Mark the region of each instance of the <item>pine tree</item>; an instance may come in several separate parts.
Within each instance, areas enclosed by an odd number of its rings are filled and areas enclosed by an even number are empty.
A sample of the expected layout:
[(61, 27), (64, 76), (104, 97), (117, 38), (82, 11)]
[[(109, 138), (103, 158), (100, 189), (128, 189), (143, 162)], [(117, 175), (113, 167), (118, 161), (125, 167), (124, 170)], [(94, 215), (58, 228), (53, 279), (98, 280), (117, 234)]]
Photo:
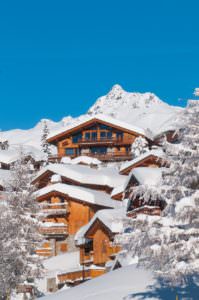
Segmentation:
[(161, 186), (157, 187), (156, 193), (165, 201), (167, 205), (161, 217), (139, 215), (135, 220), (126, 218), (124, 234), (117, 237), (125, 248), (133, 256), (137, 255), (139, 258), (139, 264), (152, 269), (162, 278), (176, 284), (180, 282), (185, 282), (191, 276), (199, 275), (199, 177), (199, 101), (191, 101), (188, 106), (181, 115), (179, 122), (179, 127), (177, 132), (178, 140), (173, 144), (165, 142), (164, 146), (166, 154), (170, 162), (170, 169), (163, 171), (163, 180)]
[(0, 250), (0, 264), (1, 268), (0, 281), (0, 294), (3, 298), (7, 292), (14, 289), (19, 284), (24, 282), (25, 280), (37, 278), (40, 274), (42, 268), (40, 261), (35, 254), (34, 256), (36, 244), (41, 241), (41, 237), (38, 231), (39, 222), (37, 218), (38, 206), (34, 194), (34, 188), (31, 183), (33, 176), (31, 167), (29, 162), (27, 163), (23, 154), (22, 153), (20, 158), (14, 165), (12, 169), (12, 178), (6, 190), (7, 194), (6, 204), (3, 208), (3, 215), (1, 212), (0, 223), (0, 241), (1, 245)]
[(140, 136), (138, 137), (134, 140), (134, 142), (131, 147), (131, 152), (133, 156), (133, 158), (139, 157), (141, 155), (147, 152), (148, 150), (149, 152), (149, 148), (148, 141), (144, 138)]
[(47, 121), (43, 121), (43, 126), (41, 139), (41, 143), (42, 151), (46, 154), (47, 158), (48, 160), (48, 158), (51, 154), (51, 151), (49, 143), (48, 144), (47, 139), (49, 132), (48, 126), (46, 122)]

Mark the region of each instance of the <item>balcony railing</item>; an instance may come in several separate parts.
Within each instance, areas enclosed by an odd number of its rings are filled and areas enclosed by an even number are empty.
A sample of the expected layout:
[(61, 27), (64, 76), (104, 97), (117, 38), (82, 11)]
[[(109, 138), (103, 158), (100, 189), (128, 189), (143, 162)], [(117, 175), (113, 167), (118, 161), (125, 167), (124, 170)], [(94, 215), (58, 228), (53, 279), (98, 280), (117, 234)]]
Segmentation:
[(55, 235), (55, 236), (60, 235), (68, 235), (67, 226), (68, 225), (64, 225), (57, 223), (53, 223), (52, 221), (51, 225), (49, 222), (47, 227), (45, 222), (43, 225), (44, 226), (41, 226), (39, 230), (41, 234), (46, 235), (52, 236)]
[(128, 152), (119, 152), (115, 153), (113, 152), (109, 152), (107, 153), (84, 153), (84, 155), (91, 157), (98, 158), (98, 159), (103, 161), (114, 160), (128, 160), (132, 159), (132, 154)]
[(77, 144), (114, 144), (112, 143), (117, 144), (130, 144), (132, 143), (132, 139), (128, 138), (120, 138), (114, 137), (106, 138), (108, 137), (103, 138), (101, 137), (99, 138), (95, 138), (85, 139), (87, 138), (79, 139), (77, 142)]
[(42, 214), (46, 216), (53, 215), (65, 215), (68, 211), (68, 204), (66, 203), (44, 203), (40, 204), (41, 209), (42, 207), (41, 214)]

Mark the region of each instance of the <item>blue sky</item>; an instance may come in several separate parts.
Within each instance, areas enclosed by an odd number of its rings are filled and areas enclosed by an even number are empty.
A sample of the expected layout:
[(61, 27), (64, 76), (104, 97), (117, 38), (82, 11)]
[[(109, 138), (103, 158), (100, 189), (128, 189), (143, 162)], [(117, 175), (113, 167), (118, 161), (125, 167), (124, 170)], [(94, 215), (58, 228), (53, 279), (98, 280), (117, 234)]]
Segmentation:
[(49, 118), (57, 121), (69, 114), (75, 116), (85, 112), (98, 97), (108, 92), (113, 84), (118, 83), (126, 90), (143, 92), (148, 91), (154, 92), (162, 99), (171, 104), (178, 105), (185, 105), (186, 99), (191, 97), (194, 88), (199, 85), (199, 23), (198, 19), (199, 1), (171, 0), (164, 1), (154, 0), (95, 0), (70, 0), (57, 0), (11, 1), (0, 2), (0, 128), (4, 130), (15, 128), (30, 128), (42, 118)]

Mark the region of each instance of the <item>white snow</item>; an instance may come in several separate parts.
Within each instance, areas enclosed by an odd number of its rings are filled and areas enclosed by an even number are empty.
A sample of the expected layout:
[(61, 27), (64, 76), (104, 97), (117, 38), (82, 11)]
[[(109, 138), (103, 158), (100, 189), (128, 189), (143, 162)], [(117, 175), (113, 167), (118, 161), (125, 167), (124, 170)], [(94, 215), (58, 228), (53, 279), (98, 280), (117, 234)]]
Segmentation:
[(76, 252), (67, 252), (67, 253), (52, 257), (48, 259), (44, 260), (43, 264), (48, 273), (48, 276), (56, 275), (58, 273), (62, 273), (72, 269), (79, 268), (79, 251), (74, 251)]
[(0, 169), (0, 186), (2, 186), (4, 188), (9, 181), (11, 180), (12, 176), (12, 171), (8, 170)]
[(108, 168), (94, 169), (87, 166), (81, 165), (74, 165), (54, 164), (50, 164), (38, 172), (36, 179), (47, 171), (50, 171), (55, 174), (59, 174), (59, 175), (70, 179), (83, 184), (93, 184), (103, 186), (108, 186), (112, 188), (122, 184), (126, 179), (126, 176), (120, 175), (118, 173), (117, 169), (114, 167)]
[(195, 206), (195, 202), (193, 197), (184, 197), (186, 198), (183, 198), (179, 201), (176, 202), (175, 210), (177, 214), (178, 213), (186, 207), (193, 207)]
[(81, 163), (89, 165), (100, 165), (102, 162), (99, 160), (98, 159), (86, 156), (79, 156), (71, 160), (71, 164), (79, 164)]
[(140, 184), (142, 185), (155, 186), (161, 183), (162, 179), (162, 170), (163, 168), (142, 167), (137, 168), (133, 169), (129, 175), (129, 178), (131, 178), (131, 176), (134, 176), (139, 183)]
[[(150, 290), (150, 286), (155, 284), (155, 280), (153, 274), (149, 271), (144, 270), (136, 268), (136, 265), (131, 265), (108, 273), (97, 278), (91, 280), (76, 287), (72, 288), (68, 290), (61, 291), (55, 294), (49, 295), (40, 299), (45, 300), (52, 300), (50, 299), (59, 300), (64, 300), (68, 299), (73, 300), (120, 300), (131, 299), (130, 295), (135, 293), (144, 293)], [(138, 297), (132, 297), (135, 299), (142, 299)], [(149, 299), (156, 299), (150, 297)]]
[(69, 185), (61, 183), (57, 183), (55, 184), (49, 185), (35, 192), (36, 196), (39, 197), (47, 194), (51, 192), (59, 192), (63, 194), (67, 195), (72, 198), (73, 198), (89, 203), (106, 207), (115, 208), (121, 207), (121, 202), (113, 200), (110, 197), (107, 193), (90, 189), (77, 186)]
[(125, 215), (126, 211), (124, 207), (117, 209), (104, 209), (97, 212), (93, 217), (88, 224), (80, 228), (80, 230), (76, 233), (75, 237), (75, 241), (77, 245), (79, 245), (84, 244), (85, 240), (84, 235), (85, 237), (85, 234), (88, 230), (93, 224), (97, 219), (101, 221), (112, 233), (120, 233), (123, 228), (123, 224), (122, 219)]

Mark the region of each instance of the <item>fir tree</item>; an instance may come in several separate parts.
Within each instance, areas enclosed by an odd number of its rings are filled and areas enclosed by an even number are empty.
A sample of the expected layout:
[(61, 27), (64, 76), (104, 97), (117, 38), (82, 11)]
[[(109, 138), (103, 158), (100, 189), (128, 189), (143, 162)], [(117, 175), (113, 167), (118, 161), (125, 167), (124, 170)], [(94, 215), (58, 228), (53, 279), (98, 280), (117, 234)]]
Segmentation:
[(163, 172), (163, 180), (161, 186), (157, 187), (156, 194), (165, 201), (167, 205), (161, 217), (140, 215), (134, 220), (127, 218), (125, 220), (125, 227), (124, 234), (117, 237), (124, 247), (133, 256), (137, 255), (139, 258), (139, 264), (154, 270), (158, 276), (174, 284), (181, 282), (185, 282), (189, 278), (199, 274), (199, 172), (199, 105), (198, 101), (191, 101), (188, 106), (181, 115), (179, 122), (179, 127), (177, 132), (178, 140), (173, 144), (165, 142), (164, 146), (166, 154), (170, 163), (170, 167)]
[(47, 158), (51, 155), (51, 151), (49, 143), (48, 144), (47, 139), (49, 132), (48, 126), (46, 122), (47, 121), (43, 121), (43, 126), (42, 130), (41, 143), (42, 151), (46, 154)]
[(147, 152), (148, 150), (149, 152), (149, 148), (148, 141), (144, 138), (140, 136), (138, 137), (134, 140), (134, 142), (131, 147), (131, 151), (133, 158), (139, 157), (141, 155)]
[(6, 205), (2, 207), (3, 211), (0, 218), (0, 266), (1, 270), (0, 279), (0, 294), (3, 298), (7, 292), (13, 290), (19, 284), (24, 282), (25, 280), (37, 278), (40, 274), (41, 270), (41, 265), (40, 261), (34, 253), (36, 245), (41, 241), (41, 237), (38, 231), (39, 222), (37, 218), (38, 206), (34, 194), (34, 188), (31, 183), (33, 178), (32, 170), (29, 162), (25, 163), (25, 158), (22, 153), (20, 159), (16, 162), (12, 168), (12, 178), (6, 190), (7, 194)]

